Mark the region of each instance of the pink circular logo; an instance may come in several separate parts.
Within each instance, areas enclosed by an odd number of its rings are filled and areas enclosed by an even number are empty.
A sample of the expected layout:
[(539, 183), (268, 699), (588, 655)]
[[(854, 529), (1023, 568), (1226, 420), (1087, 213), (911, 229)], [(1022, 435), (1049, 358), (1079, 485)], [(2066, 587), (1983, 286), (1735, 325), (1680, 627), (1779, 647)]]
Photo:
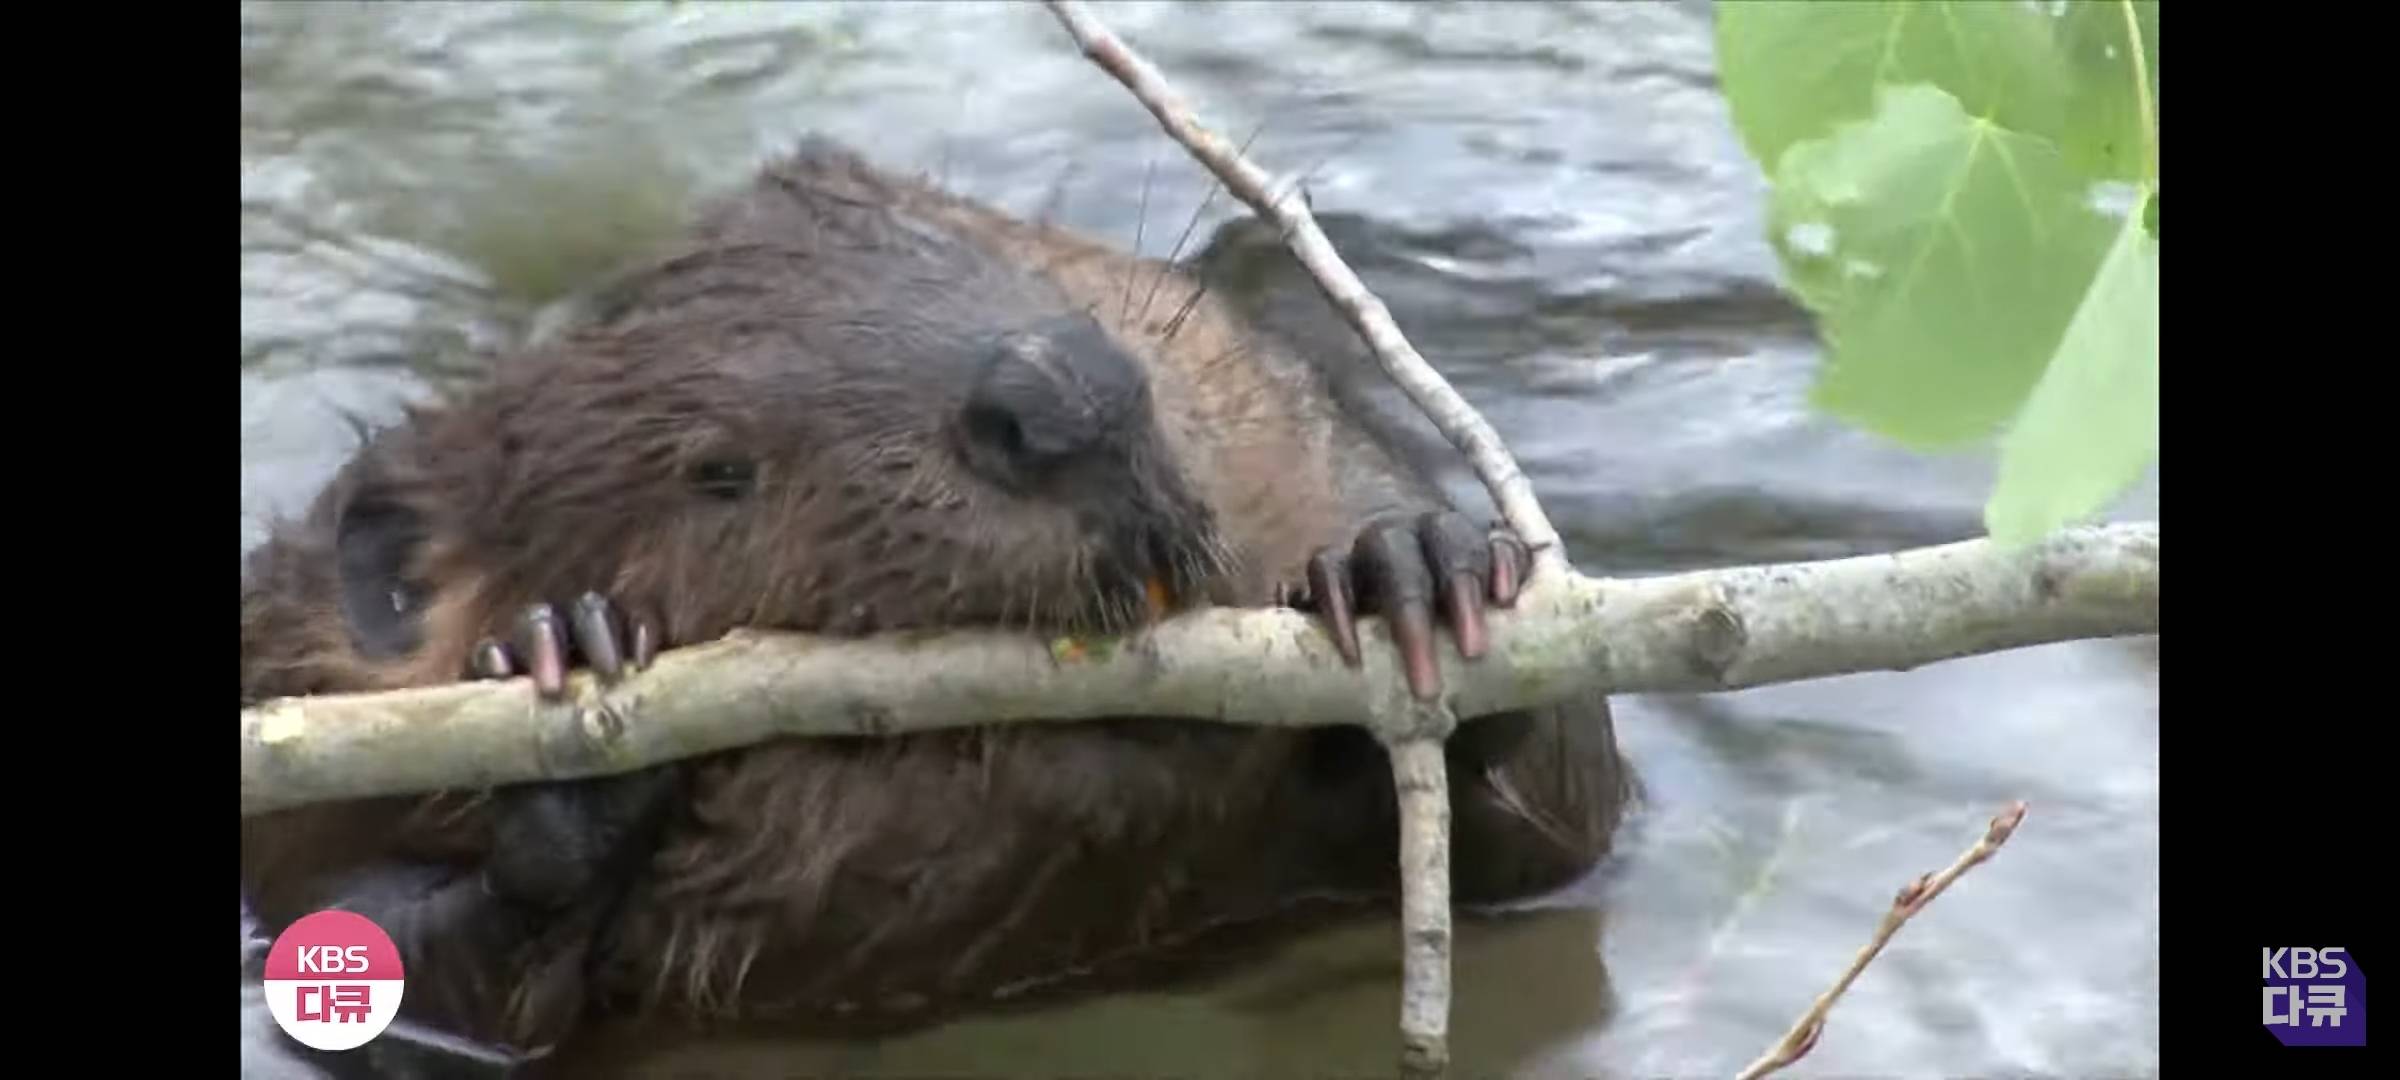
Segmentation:
[(331, 1051), (354, 1049), (380, 1035), (397, 1015), (404, 985), (404, 974), (397, 947), (387, 933), (367, 918), (352, 912), (331, 910), (315, 912), (293, 923), (276, 938), (266, 959), (263, 988), (271, 1013), (284, 1032), (313, 1049)]

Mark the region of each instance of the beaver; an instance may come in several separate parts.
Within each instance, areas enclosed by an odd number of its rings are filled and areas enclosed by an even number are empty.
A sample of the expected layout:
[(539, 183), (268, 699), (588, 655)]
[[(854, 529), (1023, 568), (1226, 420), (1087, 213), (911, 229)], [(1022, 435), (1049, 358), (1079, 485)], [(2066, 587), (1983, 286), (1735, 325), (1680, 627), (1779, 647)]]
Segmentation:
[[(880, 170), (849, 149), (813, 136), (701, 211), (684, 236), (605, 283), (573, 326), (496, 364), (481, 385), (372, 434), (303, 516), (280, 525), (244, 566), (242, 653), (244, 705), (278, 697), (514, 677), (556, 696), (573, 666), (616, 680), (666, 650), (752, 626), (841, 636), (959, 626), (1110, 635), (1188, 605), (1293, 606), (1312, 612), (1349, 662), (1358, 662), (1357, 618), (1387, 618), (1415, 692), (1438, 694), (1437, 635), (1478, 656), (1487, 607), (1510, 604), (1533, 563), (1513, 533), (1476, 525), (1340, 404), (1323, 367), (1203, 293), (1185, 271)], [(1387, 902), (1396, 892), (1397, 821), (1388, 758), (1356, 727), (1264, 729), (1188, 720), (1130, 717), (871, 737), (789, 739), (602, 779), (308, 805), (244, 820), (243, 893), (268, 936), (307, 912), (337, 905), (370, 915), (396, 939), (410, 975), (409, 1021), (534, 1058), (596, 1015), (641, 1013), (835, 1024), (914, 1018), (1081, 979), (1212, 933), (1240, 934), (1312, 902)], [(1532, 896), (1572, 881), (1605, 857), (1631, 789), (1602, 696), (1466, 720), (1450, 741), (1454, 897), (1470, 905)]]

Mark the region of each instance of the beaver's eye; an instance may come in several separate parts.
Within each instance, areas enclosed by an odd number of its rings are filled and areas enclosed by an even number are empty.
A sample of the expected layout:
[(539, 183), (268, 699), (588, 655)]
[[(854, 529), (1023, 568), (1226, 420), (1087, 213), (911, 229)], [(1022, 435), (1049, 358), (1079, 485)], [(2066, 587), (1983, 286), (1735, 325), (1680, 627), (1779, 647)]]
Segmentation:
[(694, 488), (702, 495), (723, 500), (737, 500), (748, 495), (754, 486), (756, 469), (754, 463), (739, 459), (713, 459), (698, 463), (690, 470), (689, 479)]

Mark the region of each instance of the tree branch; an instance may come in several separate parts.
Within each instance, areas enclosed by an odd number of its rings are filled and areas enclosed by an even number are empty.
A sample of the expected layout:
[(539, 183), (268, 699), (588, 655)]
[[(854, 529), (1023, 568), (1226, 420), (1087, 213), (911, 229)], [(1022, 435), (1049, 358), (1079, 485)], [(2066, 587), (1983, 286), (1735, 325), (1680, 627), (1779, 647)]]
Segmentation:
[[(1392, 744), (1426, 733), (1382, 619), (1361, 619), (1362, 668), (1348, 669), (1315, 621), (1297, 611), (1214, 609), (1185, 613), (1123, 638), (1046, 643), (1013, 633), (970, 631), (847, 639), (748, 631), (662, 654), (650, 668), (606, 690), (578, 671), (564, 704), (542, 707), (525, 679), (274, 701), (242, 712), (242, 812), (246, 816), (311, 802), (612, 774), (787, 736), (901, 733), (1000, 722), (1150, 715), (1270, 726), (1367, 725)], [(1871, 556), (1615, 580), (1567, 574), (1532, 581), (1513, 609), (1491, 612), (1488, 655), (1471, 664), (1442, 649), (1444, 704), (1460, 717), (1542, 705), (1582, 692), (1629, 693), (1725, 690), (1871, 670), (1904, 669), (1962, 656), (2066, 640), (2158, 632), (2159, 527), (2151, 523), (2070, 529), (2016, 552), (1979, 540)]]

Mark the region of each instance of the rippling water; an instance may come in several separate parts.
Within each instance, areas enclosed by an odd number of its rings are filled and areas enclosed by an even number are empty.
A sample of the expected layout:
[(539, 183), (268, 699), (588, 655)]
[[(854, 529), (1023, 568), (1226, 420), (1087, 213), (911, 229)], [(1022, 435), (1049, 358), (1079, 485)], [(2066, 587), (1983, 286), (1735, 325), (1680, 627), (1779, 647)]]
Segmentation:
[[(1734, 139), (1716, 91), (1707, 4), (1110, 4), (1096, 10), (1273, 171), (1304, 172), (1326, 229), (1423, 350), (1508, 438), (1586, 571), (1631, 572), (1883, 550), (1973, 536), (1992, 466), (1979, 455), (1917, 457), (1810, 415), (1804, 393), (1820, 353), (1809, 319), (1785, 299), (1761, 233), (1763, 182)], [(307, 3), (242, 8), (243, 544), (254, 544), (265, 516), (302, 505), (368, 423), (526, 334), (543, 311), (805, 130), (841, 137), (888, 166), (929, 171), (964, 193), (1161, 254), (1193, 223), (1208, 183), (1121, 88), (1089, 66), (1034, 5), (600, 4), (357, 6)], [(2147, 1075), (2156, 1072), (2157, 646), (2155, 640), (2064, 645), (1728, 695), (1624, 698), (1618, 724), (1649, 790), (1617, 862), (1526, 919), (1461, 926), (1453, 1032), (1460, 1075), (1726, 1076), (1774, 1040), (1863, 943), (1898, 886), (1953, 859), (2010, 798), (2034, 807), (2020, 835), (1906, 928), (1840, 1004), (1810, 1067), (1839, 1074)], [(607, 1057), (646, 1075), (1311, 1074), (1388, 1070), (1394, 1043), (1396, 954), (1389, 925), (1325, 934), (1227, 981), (862, 1044), (716, 1046)], [(1263, 317), (1298, 319), (1272, 236), (1221, 195), (1198, 218), (1186, 248)], [(1377, 402), (1467, 501), (1482, 492), (1396, 392)], [(1297, 331), (1334, 354), (1356, 355), (1346, 328), (1306, 323)], [(2156, 517), (2155, 477), (2122, 515)]]

